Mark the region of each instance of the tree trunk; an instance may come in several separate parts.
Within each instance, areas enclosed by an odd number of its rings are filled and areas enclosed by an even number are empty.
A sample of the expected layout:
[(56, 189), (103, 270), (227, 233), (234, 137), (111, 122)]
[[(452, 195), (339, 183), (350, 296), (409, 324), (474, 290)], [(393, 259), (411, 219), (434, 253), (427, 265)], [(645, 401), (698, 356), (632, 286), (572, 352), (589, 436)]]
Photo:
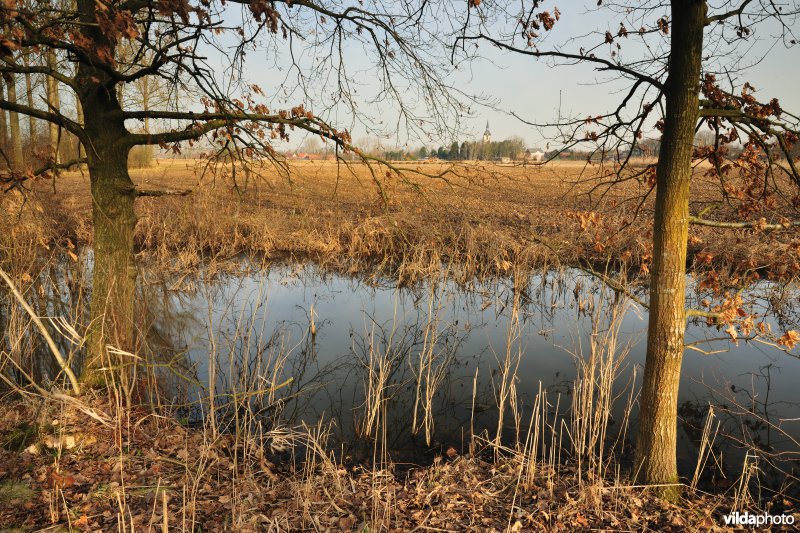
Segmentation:
[[(33, 116), (29, 115), (28, 117), (29, 125), (29, 154), (31, 158), (35, 148), (37, 139), (36, 120)], [(32, 75), (29, 73), (25, 73), (25, 79), (26, 95), (27, 103), (30, 108), (35, 109), (36, 107), (34, 102), (34, 98), (32, 84)], [(23, 56), (23, 62), (26, 67), (30, 66), (30, 62), (27, 52)]]
[[(81, 125), (85, 124), (83, 107), (79, 98), (76, 98), (76, 116), (77, 122)], [(79, 160), (85, 157), (83, 145), (80, 139), (76, 139), (77, 147), (77, 156)], [(82, 164), (79, 168), (83, 168)]]
[[(137, 219), (134, 211), (135, 187), (128, 172), (129, 134), (125, 127), (116, 90), (104, 70), (85, 63), (80, 63), (77, 75), (79, 89), (78, 96), (82, 109), (87, 111), (84, 115), (84, 131), (90, 146), (86, 153), (91, 186), (94, 235), (93, 244), (94, 264), (90, 310), (90, 325), (87, 334), (87, 357), (86, 366), (90, 380), (98, 364), (115, 366), (122, 362), (110, 357), (106, 348), (109, 344), (124, 351), (133, 352), (135, 347), (134, 296), (137, 273), (134, 256), (134, 231)], [(76, 0), (81, 22), (93, 25), (96, 21), (94, 0)], [(100, 30), (93, 28), (87, 30), (88, 36), (100, 46), (104, 46), (113, 51), (113, 45)]]
[[(47, 99), (49, 110), (57, 112), (60, 111), (60, 100), (58, 83), (52, 76), (46, 76)], [(60, 160), (59, 153), (59, 133), (57, 124), (49, 122), (49, 133), (50, 155), (57, 164)], [(47, 66), (52, 70), (57, 69), (57, 60), (55, 52), (49, 48), (46, 56)]]
[[(691, 0), (672, 0), (671, 49), (668, 78), (665, 89), (666, 112), (656, 177), (657, 181), (654, 227), (654, 244), (650, 291), (650, 303), (647, 348), (637, 442), (637, 475), (642, 482), (649, 484), (672, 484), (678, 481), (676, 458), (677, 434), (677, 399), (684, 348), (686, 262), (688, 227), (688, 212), (694, 132), (699, 114), (699, 92), (704, 24), (707, 10), (705, 1)], [(679, 487), (673, 486), (660, 490), (666, 497), (673, 498), (679, 494)]]
[[(8, 136), (8, 131), (6, 114), (6, 110), (0, 110), (0, 147), (4, 152), (7, 148)], [(0, 100), (5, 99), (4, 92), (4, 85), (0, 77)]]
[[(142, 109), (148, 112), (150, 108), (149, 103), (151, 87), (150, 86), (148, 77), (144, 77), (141, 84), (142, 90)], [(149, 165), (152, 161), (153, 155), (153, 147), (149, 145), (142, 147), (145, 151), (144, 162), (145, 160), (145, 166)], [(144, 131), (146, 134), (150, 134), (150, 118), (145, 116), (144, 123)]]
[(94, 264), (90, 313), (91, 320), (87, 344), (89, 369), (117, 362), (108, 360), (106, 346), (110, 344), (125, 351), (134, 351), (133, 301), (137, 274), (133, 251), (133, 242), (136, 219), (134, 210), (135, 190), (127, 169), (127, 148), (103, 143), (102, 139), (96, 139), (97, 154), (90, 154), (88, 165), (93, 203), (94, 247)]
[[(28, 137), (30, 146), (28, 146), (28, 161), (33, 167), (33, 155), (36, 151), (36, 119), (32, 116), (28, 114)], [(32, 109), (36, 109), (36, 106), (33, 101), (33, 84), (30, 73), (25, 73), (25, 96), (28, 101), (28, 106)], [(22, 63), (27, 67), (30, 66), (30, 59), (28, 58), (28, 54), (22, 54)]]
[[(19, 114), (13, 111), (9, 113), (9, 125), (11, 145), (10, 147), (12, 168), (16, 170), (20, 170), (23, 164), (22, 145), (20, 126)], [(7, 73), (8, 99), (8, 103), (17, 104), (16, 77), (14, 73)]]

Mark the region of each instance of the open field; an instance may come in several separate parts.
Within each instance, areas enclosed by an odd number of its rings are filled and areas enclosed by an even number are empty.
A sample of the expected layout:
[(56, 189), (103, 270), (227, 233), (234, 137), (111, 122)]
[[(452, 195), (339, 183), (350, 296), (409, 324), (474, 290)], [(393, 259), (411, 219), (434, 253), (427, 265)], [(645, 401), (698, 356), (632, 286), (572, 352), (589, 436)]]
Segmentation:
[[(633, 179), (609, 189), (598, 186), (598, 177), (611, 169), (574, 162), (560, 162), (543, 166), (507, 166), (476, 162), (455, 166), (409, 163), (403, 166), (429, 174), (448, 172), (442, 179), (408, 173), (402, 179), (376, 167), (377, 182), (366, 165), (306, 161), (289, 163), (289, 178), (269, 166), (247, 175), (238, 168), (234, 190), (230, 166), (209, 170), (194, 160), (160, 160), (150, 168), (132, 171), (138, 187), (150, 190), (192, 191), (188, 196), (143, 198), (138, 201), (139, 220), (137, 241), (141, 258), (167, 261), (176, 268), (247, 253), (270, 258), (312, 259), (328, 267), (346, 271), (379, 271), (410, 282), (448, 263), (461, 279), (561, 262), (567, 264), (621, 262), (634, 271), (646, 271), (650, 256), (651, 198), (641, 201), (649, 187)], [(780, 276), (794, 257), (785, 253), (796, 234), (792, 231), (753, 234), (752, 230), (727, 230), (692, 227), (690, 241), (690, 262), (700, 252), (702, 261), (717, 267), (762, 268)], [(35, 216), (43, 241), (91, 246), (91, 200), (87, 176), (75, 171), (33, 186), (41, 213)], [(709, 204), (719, 195), (698, 176), (695, 182), (693, 214)], [(735, 220), (735, 214), (721, 209), (714, 215)]]

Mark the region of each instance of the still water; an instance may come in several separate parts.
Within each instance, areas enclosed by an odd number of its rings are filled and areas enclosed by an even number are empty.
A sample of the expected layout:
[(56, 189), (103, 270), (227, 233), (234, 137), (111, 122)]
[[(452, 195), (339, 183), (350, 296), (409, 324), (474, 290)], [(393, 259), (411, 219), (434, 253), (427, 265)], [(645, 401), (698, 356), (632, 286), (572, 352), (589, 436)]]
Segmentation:
[[(516, 376), (505, 380), (516, 387), (516, 408), (524, 429), (537, 392), (547, 390), (550, 413), (567, 412), (578, 360), (589, 357), (592, 333), (601, 334), (609, 327), (608, 314), (616, 301), (622, 318), (614, 356), (619, 360), (612, 411), (612, 428), (630, 443), (635, 435), (636, 401), (644, 360), (647, 314), (643, 309), (614, 295), (587, 274), (576, 270), (552, 271), (531, 276), (515, 287), (513, 279), (461, 287), (447, 280), (410, 287), (331, 274), (309, 265), (285, 265), (186, 281), (144, 274), (141, 289), (147, 317), (143, 322), (151, 352), (162, 363), (169, 360), (174, 372), (161, 372), (167, 386), (166, 400), (173, 402), (189, 423), (199, 423), (205, 410), (196, 407), (208, 399), (209, 379), (214, 376), (216, 405), (230, 404), (231, 394), (262, 402), (254, 407), (288, 425), (330, 420), (341, 444), (355, 451), (370, 419), (365, 401), (371, 384), (381, 380), (382, 430), (386, 444), (398, 460), (418, 460), (452, 446), (462, 450), (470, 429), (496, 434), (504, 361), (510, 361)], [(689, 324), (686, 341), (704, 351), (686, 349), (680, 388), (679, 460), (684, 474), (690, 475), (696, 463), (696, 444), (710, 404), (722, 425), (715, 450), (731, 471), (741, 470), (743, 448), (757, 446), (766, 453), (785, 451), (791, 468), (800, 450), (800, 362), (797, 348), (790, 354), (757, 342), (732, 342), (727, 334), (698, 320)], [(747, 309), (760, 311), (776, 333), (797, 327), (798, 293), (764, 284), (746, 294)], [(426, 376), (432, 393), (429, 435), (421, 428), (413, 435), (413, 419), (424, 419), (417, 399), (419, 376)], [(268, 400), (251, 393), (291, 380)], [(507, 436), (515, 433), (515, 423), (507, 408), (503, 432)], [(420, 355), (428, 354), (431, 366), (420, 370)], [(695, 305), (705, 295), (692, 293), (690, 298)], [(630, 421), (625, 412), (632, 405)]]

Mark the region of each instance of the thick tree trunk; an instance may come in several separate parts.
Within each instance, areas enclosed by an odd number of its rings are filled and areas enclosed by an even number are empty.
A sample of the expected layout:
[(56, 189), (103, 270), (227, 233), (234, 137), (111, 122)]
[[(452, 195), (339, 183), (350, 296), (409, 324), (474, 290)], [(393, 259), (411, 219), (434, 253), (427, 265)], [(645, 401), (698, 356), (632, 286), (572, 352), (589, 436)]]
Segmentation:
[(134, 351), (134, 332), (133, 307), (136, 278), (136, 269), (133, 251), (133, 242), (136, 219), (134, 208), (135, 192), (127, 168), (127, 147), (104, 146), (101, 141), (96, 154), (89, 157), (89, 170), (93, 203), (94, 247), (94, 264), (90, 313), (91, 322), (87, 343), (89, 368), (116, 362), (108, 360), (106, 348), (109, 344), (126, 351)]
[[(705, 1), (691, 0), (672, 0), (671, 52), (666, 90), (666, 114), (657, 170), (653, 263), (651, 276), (649, 320), (646, 358), (637, 443), (637, 473), (641, 481), (650, 484), (672, 484), (678, 481), (676, 458), (677, 434), (677, 399), (684, 348), (686, 258), (689, 215), (688, 209), (694, 132), (699, 113), (699, 92), (704, 24), (707, 9)], [(665, 496), (674, 497), (679, 494), (678, 486), (661, 490)]]
[[(115, 366), (123, 361), (110, 358), (106, 347), (110, 345), (132, 353), (135, 348), (135, 334), (133, 306), (136, 281), (136, 272), (133, 243), (136, 218), (134, 210), (135, 188), (128, 172), (129, 133), (126, 129), (115, 87), (103, 70), (81, 62), (77, 75), (81, 108), (87, 111), (84, 115), (84, 131), (91, 148), (87, 150), (87, 165), (89, 170), (93, 205), (94, 247), (94, 263), (89, 330), (87, 336), (87, 368), (91, 376), (98, 364)], [(76, 0), (82, 22), (89, 24), (96, 23), (94, 0)], [(99, 30), (91, 29), (86, 31), (95, 43), (113, 50), (113, 46)]]
[[(10, 147), (11, 158), (12, 167), (18, 171), (23, 165), (23, 160), (22, 143), (20, 125), (19, 114), (13, 111), (9, 113), (9, 125), (11, 146)], [(16, 76), (12, 73), (7, 73), (8, 95), (8, 103), (17, 104)]]

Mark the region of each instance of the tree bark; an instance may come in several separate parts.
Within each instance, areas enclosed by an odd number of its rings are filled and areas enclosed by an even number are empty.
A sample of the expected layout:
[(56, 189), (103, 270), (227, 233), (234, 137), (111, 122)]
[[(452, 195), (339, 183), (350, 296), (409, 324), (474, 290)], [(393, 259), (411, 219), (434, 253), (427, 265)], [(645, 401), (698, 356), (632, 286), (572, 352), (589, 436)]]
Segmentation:
[[(654, 226), (654, 248), (651, 275), (648, 335), (637, 444), (637, 475), (643, 483), (663, 485), (678, 483), (676, 457), (677, 435), (677, 399), (684, 348), (685, 316), (686, 261), (689, 218), (689, 200), (694, 132), (699, 115), (699, 94), (704, 26), (707, 9), (706, 2), (697, 0), (672, 0), (671, 5), (672, 16), (669, 73), (665, 88), (666, 112), (656, 176), (657, 181)], [(668, 498), (676, 498), (680, 492), (678, 486), (663, 487), (658, 491)]]
[(90, 312), (90, 325), (87, 342), (88, 354), (87, 368), (92, 369), (98, 366), (117, 362), (108, 360), (106, 348), (108, 344), (129, 352), (134, 350), (134, 334), (133, 307), (135, 286), (137, 274), (133, 250), (133, 243), (136, 218), (134, 210), (135, 190), (127, 169), (127, 148), (100, 142), (94, 144), (98, 151), (89, 151), (89, 171), (93, 204), (94, 243), (94, 263)]

